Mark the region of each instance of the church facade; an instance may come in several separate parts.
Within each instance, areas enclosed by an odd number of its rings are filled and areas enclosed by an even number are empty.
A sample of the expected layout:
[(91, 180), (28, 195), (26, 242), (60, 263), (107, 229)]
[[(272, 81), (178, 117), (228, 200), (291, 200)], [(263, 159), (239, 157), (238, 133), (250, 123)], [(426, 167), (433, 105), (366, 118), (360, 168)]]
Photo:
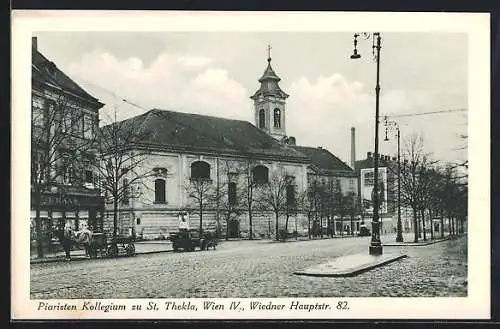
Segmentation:
[[(118, 227), (120, 235), (133, 232), (136, 236), (146, 239), (162, 239), (182, 227), (218, 231), (222, 236), (263, 238), (275, 236), (276, 230), (301, 233), (307, 232), (311, 224), (310, 219), (302, 210), (303, 200), (313, 177), (326, 177), (346, 186), (345, 191), (356, 193), (355, 174), (351, 168), (325, 149), (310, 148), (297, 146), (294, 138), (286, 135), (286, 100), (289, 96), (279, 86), (280, 79), (274, 71), (269, 57), (267, 66), (261, 78), (259, 88), (250, 98), (254, 101), (255, 123), (209, 116), (154, 109), (125, 121), (137, 131), (137, 137), (130, 146), (130, 152), (140, 153), (144, 158), (137, 170), (133, 170), (135, 177), (128, 177), (130, 193), (118, 205)], [(108, 204), (105, 219), (105, 231), (112, 231), (113, 219), (112, 205)]]

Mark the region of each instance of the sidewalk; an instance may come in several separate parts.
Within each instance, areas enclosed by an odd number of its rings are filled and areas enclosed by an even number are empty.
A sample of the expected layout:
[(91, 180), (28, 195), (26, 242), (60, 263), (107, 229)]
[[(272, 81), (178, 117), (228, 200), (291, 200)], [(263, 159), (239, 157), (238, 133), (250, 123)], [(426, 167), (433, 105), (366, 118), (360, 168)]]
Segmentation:
[(396, 234), (389, 234), (381, 236), (382, 245), (385, 246), (425, 246), (436, 243), (445, 241), (450, 239), (451, 237), (446, 234), (443, 239), (441, 236), (436, 236), (432, 240), (430, 234), (427, 235), (427, 239), (425, 242), (421, 236), (416, 244), (414, 241), (414, 233), (403, 233), (403, 242), (396, 242)]
[[(134, 243), (135, 247), (135, 254), (148, 254), (165, 252), (169, 252), (173, 251), (171, 242), (167, 240), (161, 241), (140, 241)], [(64, 250), (60, 252), (52, 253), (46, 253), (43, 258), (39, 258), (35, 256), (31, 256), (30, 263), (32, 264), (65, 261), (65, 255)], [(71, 261), (87, 260), (90, 259), (85, 256), (85, 250), (71, 250)]]

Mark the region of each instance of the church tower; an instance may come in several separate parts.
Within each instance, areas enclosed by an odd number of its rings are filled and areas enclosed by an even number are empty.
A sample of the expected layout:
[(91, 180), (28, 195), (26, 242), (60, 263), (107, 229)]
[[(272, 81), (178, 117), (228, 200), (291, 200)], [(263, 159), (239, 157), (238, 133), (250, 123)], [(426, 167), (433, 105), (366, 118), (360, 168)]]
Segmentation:
[(277, 76), (271, 66), (270, 46), (268, 46), (268, 52), (267, 67), (262, 76), (258, 81), (261, 83), (260, 88), (250, 98), (254, 101), (255, 121), (255, 125), (275, 138), (279, 140), (286, 136), (286, 129), (285, 122), (286, 114), (285, 101), (290, 96), (281, 90), (278, 83), (281, 79)]

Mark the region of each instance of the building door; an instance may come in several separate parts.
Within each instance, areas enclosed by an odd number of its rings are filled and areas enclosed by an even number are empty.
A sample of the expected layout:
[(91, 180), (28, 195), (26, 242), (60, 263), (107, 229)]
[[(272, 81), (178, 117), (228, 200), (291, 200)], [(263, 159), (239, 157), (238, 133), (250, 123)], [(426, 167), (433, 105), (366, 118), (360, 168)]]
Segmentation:
[(229, 238), (238, 238), (239, 236), (239, 221), (233, 219), (228, 221), (228, 228), (227, 233)]

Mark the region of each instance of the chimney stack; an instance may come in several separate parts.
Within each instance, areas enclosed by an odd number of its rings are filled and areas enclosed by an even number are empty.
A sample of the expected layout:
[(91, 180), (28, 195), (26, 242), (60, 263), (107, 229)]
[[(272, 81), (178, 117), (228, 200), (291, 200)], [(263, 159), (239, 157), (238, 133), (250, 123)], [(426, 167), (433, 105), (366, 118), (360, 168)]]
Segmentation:
[(351, 127), (351, 168), (355, 168), (356, 155), (355, 146), (355, 127)]
[(32, 47), (36, 50), (38, 50), (37, 45), (37, 37), (32, 37)]

